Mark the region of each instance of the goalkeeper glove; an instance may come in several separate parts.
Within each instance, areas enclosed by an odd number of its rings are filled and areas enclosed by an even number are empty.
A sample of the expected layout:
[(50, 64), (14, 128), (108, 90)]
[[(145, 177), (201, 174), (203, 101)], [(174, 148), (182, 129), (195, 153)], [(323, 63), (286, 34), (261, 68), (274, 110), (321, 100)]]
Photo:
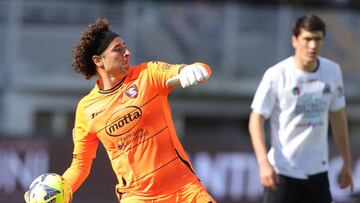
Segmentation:
[(206, 68), (200, 65), (196, 64), (192, 64), (184, 67), (180, 72), (179, 77), (181, 86), (184, 88), (194, 85), (206, 80), (209, 78), (209, 74), (206, 69)]

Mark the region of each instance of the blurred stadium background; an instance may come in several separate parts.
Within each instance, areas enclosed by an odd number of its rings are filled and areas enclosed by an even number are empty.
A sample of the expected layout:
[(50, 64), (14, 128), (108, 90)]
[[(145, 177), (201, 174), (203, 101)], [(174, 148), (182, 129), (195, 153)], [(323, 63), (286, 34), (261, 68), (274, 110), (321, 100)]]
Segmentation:
[[(193, 162), (194, 167), (211, 194), (221, 203), (258, 203), (262, 190), (259, 183), (257, 163), (253, 154), (247, 128), (248, 115), (253, 94), (265, 69), (293, 53), (290, 42), (291, 24), (294, 18), (307, 13), (315, 13), (326, 21), (328, 30), (322, 55), (333, 59), (342, 65), (347, 98), (350, 133), (354, 169), (355, 193), (351, 195), (348, 190), (341, 190), (335, 185), (341, 165), (330, 136), (331, 150), (330, 175), (331, 187), (335, 201), (341, 203), (359, 203), (360, 185), (360, 90), (360, 2), (356, 0), (270, 0), (226, 1), (185, 1), (93, 0), (0, 0), (0, 187), (0, 203), (23, 203), (23, 194), (32, 180), (40, 174), (49, 171), (61, 174), (70, 164), (72, 148), (71, 130), (74, 122), (74, 113), (78, 100), (91, 89), (95, 81), (87, 81), (73, 71), (71, 65), (71, 52), (82, 30), (97, 17), (105, 17), (110, 20), (113, 30), (121, 34), (131, 51), (133, 64), (151, 60), (160, 60), (172, 63), (191, 63), (199, 60), (210, 64), (213, 69), (213, 76), (206, 85), (183, 90), (177, 88), (170, 97), (173, 108), (173, 114), (179, 135)], [(91, 175), (75, 196), (74, 203), (116, 202), (114, 192), (115, 178), (102, 146), (99, 146), (98, 156), (94, 163)]]

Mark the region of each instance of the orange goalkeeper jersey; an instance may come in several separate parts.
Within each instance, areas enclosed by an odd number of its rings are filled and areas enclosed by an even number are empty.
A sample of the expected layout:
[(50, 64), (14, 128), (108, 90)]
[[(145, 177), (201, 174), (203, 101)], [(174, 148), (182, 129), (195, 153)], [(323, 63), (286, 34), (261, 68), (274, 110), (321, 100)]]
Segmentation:
[[(81, 160), (91, 160), (95, 157), (99, 139), (104, 146), (111, 161), (112, 167), (118, 179), (117, 191), (129, 195), (140, 196), (144, 198), (151, 198), (175, 192), (191, 181), (198, 181), (187, 156), (176, 134), (171, 115), (170, 108), (167, 97), (172, 88), (166, 86), (166, 80), (177, 75), (183, 65), (177, 64), (169, 64), (161, 62), (150, 62), (131, 67), (123, 82), (108, 91), (100, 90), (97, 84), (91, 92), (80, 101), (77, 108), (75, 125), (73, 134), (74, 146), (74, 156)], [(69, 179), (73, 190), (77, 190), (76, 180), (70, 180), (75, 176), (70, 176), (71, 171), (64, 174), (65, 179)], [(210, 75), (211, 71), (206, 64), (200, 64), (206, 67)]]

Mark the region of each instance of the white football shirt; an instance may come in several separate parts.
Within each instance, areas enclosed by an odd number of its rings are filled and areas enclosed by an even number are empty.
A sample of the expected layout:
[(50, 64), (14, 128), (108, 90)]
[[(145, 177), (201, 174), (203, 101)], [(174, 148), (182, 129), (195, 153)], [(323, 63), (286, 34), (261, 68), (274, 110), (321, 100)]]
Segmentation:
[(294, 57), (289, 57), (267, 70), (264, 75), (255, 94), (251, 107), (254, 112), (262, 115), (266, 118), (270, 118), (271, 138), (271, 148), (268, 154), (269, 161), (274, 167), (277, 173), (296, 178), (305, 179), (310, 175), (322, 172), (327, 171), (328, 167), (328, 133), (329, 111), (336, 111), (345, 107), (345, 101), (343, 83), (341, 70), (338, 64), (326, 58), (319, 57), (319, 68), (314, 72), (309, 72), (303, 71), (295, 67)]

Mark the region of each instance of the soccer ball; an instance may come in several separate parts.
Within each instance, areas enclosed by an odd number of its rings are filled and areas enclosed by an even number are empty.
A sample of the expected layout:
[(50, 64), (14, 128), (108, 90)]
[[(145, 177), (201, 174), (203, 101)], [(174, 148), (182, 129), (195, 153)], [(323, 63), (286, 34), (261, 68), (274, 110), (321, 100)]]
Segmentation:
[(64, 179), (60, 175), (53, 173), (45, 173), (36, 178), (31, 184), (29, 190), (25, 194), (24, 198), (27, 203), (71, 203), (72, 199), (72, 194), (71, 190), (69, 186)]

